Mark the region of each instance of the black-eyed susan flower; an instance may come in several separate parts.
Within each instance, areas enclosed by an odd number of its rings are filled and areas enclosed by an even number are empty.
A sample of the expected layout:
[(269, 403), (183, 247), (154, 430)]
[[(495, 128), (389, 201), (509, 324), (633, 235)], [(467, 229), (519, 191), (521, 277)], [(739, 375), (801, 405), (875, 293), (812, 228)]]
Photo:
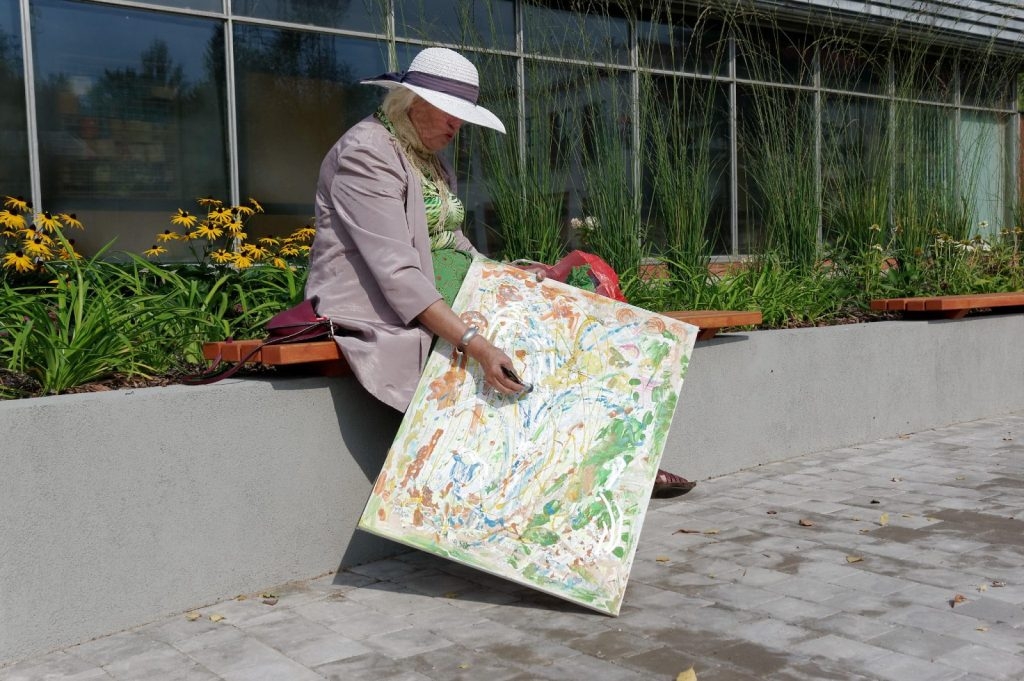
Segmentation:
[(234, 266), (240, 269), (245, 269), (249, 268), (254, 264), (252, 259), (240, 253), (235, 256), (233, 262)]
[(240, 247), (240, 252), (244, 255), (255, 261), (261, 260), (270, 255), (270, 252), (266, 249), (254, 244), (242, 244)]
[(309, 225), (305, 225), (305, 226), (298, 228), (293, 232), (292, 237), (297, 240), (302, 241), (307, 241), (312, 240), (316, 232), (315, 228)]
[(278, 251), (279, 255), (287, 257), (293, 257), (299, 255), (300, 252), (298, 247), (293, 244), (285, 244)]
[(281, 269), (288, 269), (288, 264), (286, 260), (278, 256), (276, 256), (271, 259), (271, 264), (275, 267)]
[(165, 242), (177, 240), (181, 238), (180, 235), (175, 232), (168, 229), (161, 233), (156, 236), (158, 242)]
[(3, 256), (2, 264), (5, 269), (12, 269), (18, 272), (30, 272), (34, 267), (32, 259), (20, 249), (15, 251), (7, 253)]
[(58, 217), (63, 222), (65, 226), (81, 230), (84, 229), (83, 225), (77, 218), (76, 213), (60, 213)]
[(16, 197), (6, 196), (5, 198), (4, 205), (11, 210), (21, 213), (28, 213), (32, 208), (32, 204), (20, 196)]
[(53, 216), (50, 212), (45, 211), (36, 215), (35, 223), (41, 231), (53, 232), (59, 230), (61, 224), (57, 217)]
[(32, 258), (50, 259), (53, 255), (52, 251), (48, 245), (42, 239), (38, 238), (23, 241), (23, 249), (26, 255)]
[(255, 199), (249, 196), (248, 201), (249, 204), (255, 212), (262, 213), (264, 212), (264, 210), (260, 203)]
[(219, 200), (210, 196), (197, 199), (197, 203), (201, 206), (206, 207), (219, 207), (222, 205), (222, 201)]
[(278, 239), (271, 237), (263, 237), (258, 240), (259, 244), (265, 247), (275, 247), (281, 244)]
[(0, 211), (0, 225), (16, 230), (24, 229), (27, 225), (25, 218), (20, 214), (11, 212), (5, 209), (6, 210)]
[(209, 220), (221, 223), (226, 223), (233, 219), (232, 209), (225, 207), (223, 208), (215, 208), (209, 211)]
[(236, 216), (239, 215), (247, 217), (251, 217), (255, 211), (251, 207), (247, 206), (234, 206), (233, 211)]
[(143, 252), (146, 257), (156, 257), (166, 253), (167, 249), (155, 244), (148, 249)]
[(246, 238), (243, 234), (244, 224), (239, 220), (231, 220), (224, 224), (229, 234), (236, 238)]
[(192, 238), (203, 238), (212, 241), (221, 237), (224, 233), (224, 229), (215, 223), (203, 221), (193, 232), (195, 236)]
[(176, 214), (171, 217), (171, 223), (173, 224), (182, 226), (188, 229), (195, 225), (197, 221), (196, 216), (192, 215), (188, 212), (179, 208)]
[(225, 264), (233, 262), (235, 259), (235, 254), (223, 249), (218, 249), (209, 254), (212, 261), (218, 264)]
[(57, 254), (58, 259), (64, 261), (79, 260), (83, 257), (73, 249), (73, 245), (69, 242), (69, 246), (62, 246)]

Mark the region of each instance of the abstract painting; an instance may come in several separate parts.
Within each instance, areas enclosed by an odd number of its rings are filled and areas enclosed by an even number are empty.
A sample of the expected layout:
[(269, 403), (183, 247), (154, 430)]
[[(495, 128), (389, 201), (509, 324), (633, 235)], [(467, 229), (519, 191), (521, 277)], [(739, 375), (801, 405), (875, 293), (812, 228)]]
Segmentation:
[(607, 614), (618, 615), (651, 492), (697, 332), (694, 326), (551, 280), (537, 282), (529, 272), (488, 260), (475, 261), (455, 301), (454, 310), (512, 358), (516, 371), (534, 390), (517, 396), (504, 396), (485, 385), (479, 365), (438, 339), (360, 521), (360, 528)]

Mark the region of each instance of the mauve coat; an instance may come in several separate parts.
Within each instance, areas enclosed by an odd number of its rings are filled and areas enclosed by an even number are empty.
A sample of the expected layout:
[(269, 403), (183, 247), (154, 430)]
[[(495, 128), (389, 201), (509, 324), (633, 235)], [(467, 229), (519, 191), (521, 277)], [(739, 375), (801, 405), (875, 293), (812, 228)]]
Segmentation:
[[(315, 203), (316, 233), (310, 254), (310, 267), (305, 297), (319, 296), (318, 311), (347, 332), (335, 338), (359, 382), (375, 397), (402, 412), (408, 407), (429, 353), (433, 335), (415, 319), (427, 307), (442, 298), (435, 286), (421, 181), (394, 138), (378, 120), (371, 116), (349, 129), (328, 152), (321, 165)], [(478, 253), (460, 230), (456, 233), (458, 249)], [(454, 179), (446, 165), (449, 181), (454, 192)]]

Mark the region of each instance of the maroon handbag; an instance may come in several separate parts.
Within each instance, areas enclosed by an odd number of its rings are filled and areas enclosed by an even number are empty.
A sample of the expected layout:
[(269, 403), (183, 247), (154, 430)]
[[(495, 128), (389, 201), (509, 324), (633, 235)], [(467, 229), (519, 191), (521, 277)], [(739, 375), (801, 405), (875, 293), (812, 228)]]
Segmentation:
[(264, 348), (270, 345), (305, 342), (333, 338), (335, 334), (334, 325), (328, 317), (320, 316), (316, 309), (319, 301), (317, 295), (273, 316), (265, 325), (267, 338), (238, 361), (225, 369), (217, 371), (217, 367), (221, 364), (221, 356), (214, 358), (207, 370), (201, 374), (185, 377), (182, 382), (193, 385), (202, 385), (212, 383), (231, 376), (254, 357)]

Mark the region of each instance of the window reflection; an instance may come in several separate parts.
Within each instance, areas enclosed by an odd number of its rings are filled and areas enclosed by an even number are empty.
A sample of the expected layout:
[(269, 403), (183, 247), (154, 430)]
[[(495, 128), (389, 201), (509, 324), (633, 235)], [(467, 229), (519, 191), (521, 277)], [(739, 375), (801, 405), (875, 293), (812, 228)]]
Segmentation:
[(512, 0), (396, 0), (395, 5), (396, 36), (460, 45), (486, 47), (492, 49), (513, 49), (515, 43), (514, 4)]
[(678, 17), (666, 17), (661, 20), (637, 21), (637, 39), (640, 64), (649, 68), (683, 71), (707, 74), (724, 74), (728, 67), (728, 45), (722, 26), (701, 20), (693, 24), (685, 23)]
[(712, 254), (723, 255), (731, 253), (729, 170), (730, 147), (728, 120), (728, 96), (724, 86), (700, 80), (656, 76), (641, 84), (641, 109), (644, 113), (646, 154), (643, 171), (642, 204), (655, 253), (680, 255), (681, 251), (693, 252), (700, 250), (691, 235), (702, 234)]
[(375, 41), (235, 24), (235, 39), (240, 187), (242, 197), (251, 196), (260, 201), (268, 213), (281, 217), (283, 228), (290, 229), (309, 220), (320, 164), (325, 154), (346, 129), (374, 111), (382, 96), (382, 89), (357, 82), (386, 71), (383, 45)]
[(232, 0), (232, 11), (238, 15), (332, 28), (338, 28), (377, 33), (384, 32), (384, 12), (385, 4), (379, 0)]
[(837, 39), (820, 44), (820, 58), (822, 83), (825, 87), (863, 93), (884, 94), (887, 90), (889, 61), (887, 50), (870, 50), (866, 44)]
[(623, 18), (585, 11), (596, 7), (561, 9), (543, 6), (524, 0), (522, 8), (525, 49), (532, 53), (559, 56), (575, 60), (586, 60), (622, 64), (629, 63), (629, 31), (627, 21)]
[(812, 84), (814, 49), (814, 45), (810, 37), (800, 33), (777, 29), (741, 26), (737, 27), (737, 77), (768, 82), (807, 85)]
[(0, 157), (3, 161), (0, 165), (0, 195), (11, 195), (28, 197), (30, 192), (26, 113), (24, 95), (25, 91), (20, 28), (20, 18), (17, 0), (0, 0), (0, 92), (5, 93), (0, 99)]
[(39, 133), (42, 194), (50, 210), (76, 210), (89, 219), (86, 209), (112, 212), (103, 216), (105, 236), (92, 236), (98, 241), (120, 232), (119, 248), (147, 247), (152, 231), (167, 221), (144, 213), (153, 210), (162, 215), (182, 205), (190, 205), (198, 195), (227, 196), (228, 178), (225, 136), (223, 37), (218, 21), (52, 0), (34, 2), (33, 41)]

